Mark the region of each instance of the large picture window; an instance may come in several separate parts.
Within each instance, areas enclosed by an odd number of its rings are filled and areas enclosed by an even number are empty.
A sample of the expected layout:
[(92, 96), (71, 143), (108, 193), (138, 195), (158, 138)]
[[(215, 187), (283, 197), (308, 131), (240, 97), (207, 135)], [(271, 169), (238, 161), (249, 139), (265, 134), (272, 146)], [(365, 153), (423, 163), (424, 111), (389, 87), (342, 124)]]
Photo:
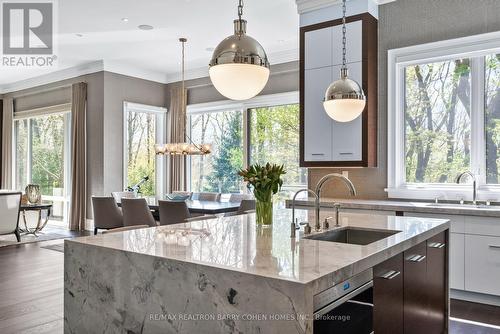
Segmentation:
[(442, 197), (452, 200), (470, 198), (470, 185), (457, 184), (456, 179), (459, 174), (469, 170), (475, 175), (479, 188), (479, 196), (486, 200), (491, 198), (491, 192), (499, 192), (500, 144), (500, 50), (491, 49), (492, 43), (499, 46), (500, 34), (487, 34), (460, 39), (422, 45), (389, 51), (389, 98), (388, 191), (390, 197), (415, 198), (427, 198)]
[(54, 202), (52, 219), (66, 222), (70, 193), (69, 184), (70, 162), (70, 120), (71, 114), (68, 106), (63, 105), (39, 110), (16, 113), (14, 117), (14, 172), (15, 188), (24, 191), (27, 184), (35, 184), (40, 186), (42, 199)]
[(193, 156), (188, 159), (188, 167), (190, 186), (190, 190), (196, 192), (208, 191), (226, 193), (245, 192), (245, 185), (237, 174), (240, 169), (255, 163), (271, 163), (284, 164), (287, 173), (284, 177), (283, 191), (292, 193), (299, 188), (303, 188), (307, 184), (306, 170), (299, 167), (299, 117), (298, 94), (292, 93), (273, 96), (258, 97), (241, 104), (229, 102), (212, 103), (192, 106), (188, 106), (190, 136), (194, 142), (212, 144), (212, 154), (205, 156)]
[(125, 102), (124, 107), (124, 189), (139, 183), (145, 176), (149, 180), (141, 185), (140, 191), (143, 196), (154, 196), (158, 194), (163, 194), (165, 169), (163, 159), (155, 155), (155, 147), (156, 143), (166, 143), (165, 122), (166, 109), (157, 107)]

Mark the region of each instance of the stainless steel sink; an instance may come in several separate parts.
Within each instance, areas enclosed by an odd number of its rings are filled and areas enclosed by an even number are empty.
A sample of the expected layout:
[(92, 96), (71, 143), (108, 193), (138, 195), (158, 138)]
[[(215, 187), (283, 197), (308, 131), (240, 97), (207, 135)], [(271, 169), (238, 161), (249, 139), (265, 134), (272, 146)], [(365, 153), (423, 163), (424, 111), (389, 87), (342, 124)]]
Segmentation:
[(307, 239), (333, 242), (350, 244), (363, 245), (367, 245), (380, 240), (384, 239), (402, 231), (390, 230), (378, 230), (366, 229), (350, 227), (344, 227), (305, 237)]

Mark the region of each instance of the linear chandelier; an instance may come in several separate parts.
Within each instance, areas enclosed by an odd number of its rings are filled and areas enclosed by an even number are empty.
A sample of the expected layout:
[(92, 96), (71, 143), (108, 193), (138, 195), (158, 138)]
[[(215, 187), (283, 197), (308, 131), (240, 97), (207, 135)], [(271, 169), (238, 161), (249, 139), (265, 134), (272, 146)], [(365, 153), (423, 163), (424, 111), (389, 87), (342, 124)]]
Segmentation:
[[(193, 142), (186, 132), (187, 117), (187, 113), (185, 111), (179, 115), (180, 118), (184, 117), (183, 137), (189, 141), (187, 142), (178, 143), (156, 144), (155, 149), (157, 155), (169, 155), (173, 156), (192, 155), (206, 155), (211, 153), (211, 144), (197, 144)], [(185, 79), (185, 44), (188, 40), (185, 38), (179, 38), (179, 40), (182, 44), (182, 98), (183, 104), (186, 100)]]

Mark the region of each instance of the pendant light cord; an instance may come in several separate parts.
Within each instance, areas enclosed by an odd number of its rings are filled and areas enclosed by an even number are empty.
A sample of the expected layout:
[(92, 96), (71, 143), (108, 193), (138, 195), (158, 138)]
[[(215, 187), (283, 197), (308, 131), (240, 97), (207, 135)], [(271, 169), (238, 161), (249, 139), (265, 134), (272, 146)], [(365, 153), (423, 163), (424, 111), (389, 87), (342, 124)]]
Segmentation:
[(342, 22), (343, 26), (342, 25), (342, 30), (343, 38), (342, 36), (343, 52), (342, 68), (345, 69), (346, 69), (346, 0), (343, 0), (343, 4), (342, 8), (343, 14)]

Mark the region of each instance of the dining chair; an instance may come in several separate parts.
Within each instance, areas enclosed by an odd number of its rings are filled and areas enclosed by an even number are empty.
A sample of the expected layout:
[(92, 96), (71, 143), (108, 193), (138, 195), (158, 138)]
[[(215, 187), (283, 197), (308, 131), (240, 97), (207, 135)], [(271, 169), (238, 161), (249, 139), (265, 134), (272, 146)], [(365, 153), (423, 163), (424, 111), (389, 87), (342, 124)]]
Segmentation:
[(254, 212), (256, 207), (256, 203), (254, 199), (245, 199), (241, 200), (240, 205), (237, 211), (233, 212), (226, 213), (225, 216), (227, 217), (232, 216), (245, 214), (249, 213)]
[(160, 225), (168, 225), (182, 223), (187, 219), (192, 217), (187, 206), (186, 202), (182, 201), (167, 201), (161, 200), (158, 201), (159, 205)]
[(253, 198), (254, 197), (250, 194), (234, 193), (232, 194), (230, 194), (229, 201), (229, 202), (234, 203), (241, 203), (242, 200), (249, 200)]
[(126, 226), (112, 229), (101, 232), (104, 234), (121, 232), (134, 230), (139, 229), (143, 229), (151, 227), (147, 225), (136, 225), (134, 226)]
[(151, 227), (158, 226), (149, 208), (147, 201), (143, 198), (122, 198), (121, 203), (123, 215), (123, 226), (147, 225)]
[(102, 197), (92, 196), (92, 200), (94, 223), (94, 234), (97, 234), (98, 229), (112, 229), (117, 228), (125, 226), (124, 225), (123, 215), (116, 202), (114, 197)]
[(221, 195), (220, 193), (208, 192), (201, 192), (199, 193), (193, 193), (193, 199), (195, 199), (201, 201), (212, 201), (216, 202), (220, 201)]
[(20, 242), (21, 240), (18, 223), (19, 221), (20, 210), (22, 193), (20, 192), (0, 192), (0, 214), (2, 218), (0, 220), (0, 235), (15, 234), (17, 241)]
[(134, 192), (128, 191), (123, 191), (121, 192), (112, 192), (111, 194), (114, 199), (117, 203), (120, 203), (122, 198), (136, 198), (136, 196)]

